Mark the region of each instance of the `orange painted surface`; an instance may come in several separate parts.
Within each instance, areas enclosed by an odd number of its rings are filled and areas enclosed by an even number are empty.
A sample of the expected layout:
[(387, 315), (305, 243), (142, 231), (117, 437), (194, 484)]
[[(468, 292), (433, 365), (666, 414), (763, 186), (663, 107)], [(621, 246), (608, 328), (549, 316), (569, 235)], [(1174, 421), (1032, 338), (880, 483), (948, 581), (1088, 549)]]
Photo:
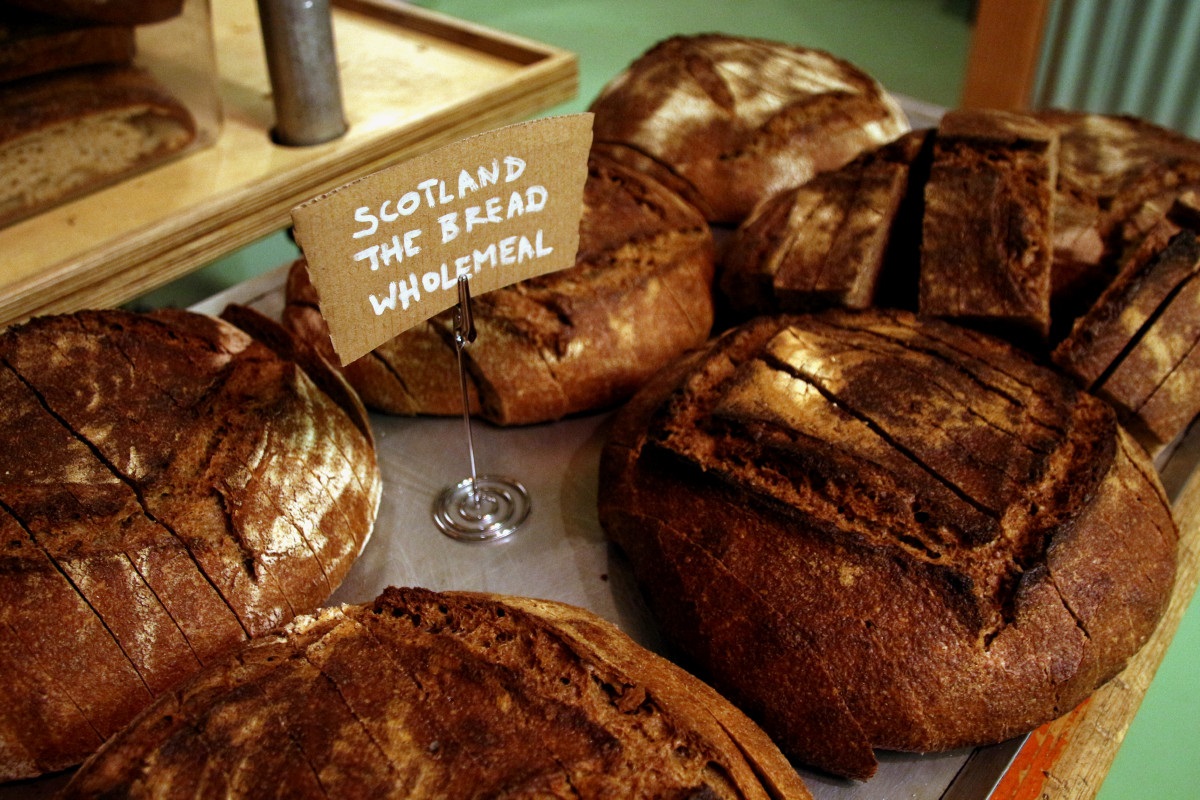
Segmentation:
[(1068, 743), (1092, 698), (1088, 698), (1068, 714), (1044, 725), (1031, 733), (992, 794), (989, 800), (1035, 800), (1040, 797), (1047, 777)]

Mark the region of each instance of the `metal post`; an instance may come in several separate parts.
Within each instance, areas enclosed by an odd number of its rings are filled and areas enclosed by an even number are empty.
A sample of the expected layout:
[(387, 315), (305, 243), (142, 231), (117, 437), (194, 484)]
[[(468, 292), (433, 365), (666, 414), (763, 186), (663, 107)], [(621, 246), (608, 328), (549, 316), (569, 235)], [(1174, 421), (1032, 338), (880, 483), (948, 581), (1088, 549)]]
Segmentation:
[(320, 144), (342, 136), (347, 128), (343, 112), (340, 84), (333, 38), (331, 9), (328, 0), (258, 0), (258, 8), (271, 83), (276, 117), (273, 138), (281, 144), (296, 146)]

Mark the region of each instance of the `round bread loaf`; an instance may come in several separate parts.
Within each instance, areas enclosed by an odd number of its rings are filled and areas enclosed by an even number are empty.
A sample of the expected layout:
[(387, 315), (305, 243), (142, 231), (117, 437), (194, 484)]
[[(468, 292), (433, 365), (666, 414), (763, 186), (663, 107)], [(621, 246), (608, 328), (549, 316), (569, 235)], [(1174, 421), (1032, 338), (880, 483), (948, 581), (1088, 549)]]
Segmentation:
[(698, 673), (755, 719), (790, 756), (838, 774), (865, 779), (876, 769), (873, 748), (928, 752), (1002, 741), (1067, 712), (1118, 671), (1154, 630), (1173, 586), (1178, 532), (1157, 475), (1136, 443), (1117, 425), (1110, 407), (996, 339), (903, 312), (835, 310), (807, 316), (763, 317), (737, 328), (662, 373), (619, 413), (602, 456), (598, 513), (607, 536), (625, 551), (664, 633), (697, 663)]
[[(575, 267), (526, 280), (471, 299), (478, 339), (464, 350), (473, 413), (501, 425), (537, 423), (604, 408), (626, 399), (654, 373), (685, 350), (706, 341), (713, 321), (712, 288), (714, 248), (711, 230), (694, 209), (659, 183), (597, 155), (590, 157)], [(453, 308), (408, 330), (345, 367), (345, 375), (371, 409), (393, 414), (455, 415), (463, 413), (453, 329)], [(289, 276), (283, 322), (301, 338), (335, 358), (325, 323), (303, 261), (295, 263)]]
[[(1002, 237), (1025, 240), (1013, 261), (1020, 261), (1035, 248), (1052, 254), (1047, 312), (1060, 336), (1119, 272), (1121, 263), (1182, 196), (1200, 191), (1200, 142), (1137, 118), (1051, 110), (1025, 114), (978, 110), (953, 110), (946, 115), (956, 130), (935, 129), (912, 132), (887, 146), (868, 150), (852, 162), (797, 189), (764, 199), (733, 236), (721, 259), (719, 288), (738, 316), (812, 309), (837, 304), (857, 308), (872, 304), (915, 308), (919, 261), (932, 255), (921, 251), (923, 234), (940, 242), (951, 252), (988, 247), (1002, 253), (1011, 246)], [(986, 161), (997, 163), (1028, 158), (1030, 139), (1013, 134), (1015, 126), (1040, 126), (1056, 139), (1041, 159), (1048, 165), (1052, 190), (1021, 210), (1017, 217), (1047, 217), (1053, 222), (1035, 237), (1005, 232), (1004, 220), (995, 218), (996, 185), (1024, 179), (1015, 172), (973, 185), (959, 175), (957, 182), (975, 195), (950, 197), (950, 210), (934, 220), (928, 212), (930, 173), (973, 143), (978, 154), (966, 171), (979, 174)], [(875, 285), (882, 279), (888, 286), (875, 295)], [(949, 270), (962, 269), (951, 257)], [(1023, 265), (1014, 262), (1008, 269), (1017, 272)]]
[(910, 129), (905, 113), (879, 83), (853, 65), (822, 51), (772, 41), (717, 34), (670, 37), (651, 48), (604, 87), (592, 104), (596, 146), (667, 184), (699, 208), (710, 222), (736, 223), (745, 217), (758, 201), (804, 182), (817, 173), (842, 166), (864, 150), (892, 140)]
[[(113, 310), (37, 318), (0, 335), (0, 630), (0, 685), (0, 780), (30, 777), (79, 763), (147, 704), (232, 646), (320, 606), (340, 583), (371, 532), (380, 496), (380, 477), (364, 412), (348, 392), (335, 393), (350, 407), (339, 406), (300, 366), (226, 321), (178, 310), (143, 315)], [(339, 379), (328, 370), (316, 379), (333, 387)]]
[(391, 588), (370, 604), (326, 609), (251, 643), (160, 699), (81, 768), (64, 791), (63, 798), (107, 796), (173, 798), (219, 795), (225, 797), (360, 797), (383, 798), (510, 797), (810, 798), (798, 775), (761, 730), (705, 684), (634, 643), (611, 624), (582, 609), (547, 601), (479, 594)]

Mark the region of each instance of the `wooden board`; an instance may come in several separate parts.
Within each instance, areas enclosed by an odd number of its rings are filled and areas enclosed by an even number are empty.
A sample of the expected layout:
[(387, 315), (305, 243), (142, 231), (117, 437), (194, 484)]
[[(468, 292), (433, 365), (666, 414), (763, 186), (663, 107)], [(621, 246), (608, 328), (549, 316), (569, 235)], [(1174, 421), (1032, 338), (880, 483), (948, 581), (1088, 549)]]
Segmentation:
[(119, 304), (181, 276), (237, 248), (288, 226), (292, 206), (349, 180), (475, 132), (524, 119), (576, 94), (579, 67), (573, 53), (416, 8), (395, 0), (334, 0), (334, 32), (348, 133), (334, 142), (295, 149), (271, 143), (274, 114), (255, 0), (211, 0), (224, 124), (215, 144), (113, 186), (1, 230), (0, 327), (34, 315)]

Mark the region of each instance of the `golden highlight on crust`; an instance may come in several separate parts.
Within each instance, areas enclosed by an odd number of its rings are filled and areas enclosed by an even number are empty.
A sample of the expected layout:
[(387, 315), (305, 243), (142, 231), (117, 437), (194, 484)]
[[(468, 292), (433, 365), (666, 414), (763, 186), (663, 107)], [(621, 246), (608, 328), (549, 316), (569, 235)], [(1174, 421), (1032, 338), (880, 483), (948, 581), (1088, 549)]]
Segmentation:
[(471, 593), (389, 588), (372, 603), (327, 609), (253, 642), (208, 667), (186, 684), (159, 699), (136, 723), (113, 739), (74, 776), (62, 797), (89, 797), (118, 791), (128, 797), (190, 797), (216, 788), (243, 796), (283, 793), (288, 796), (459, 797), (463, 796), (785, 798), (800, 800), (811, 797), (793, 768), (764, 734), (715, 692), (672, 664), (644, 650), (609, 623), (584, 610), (552, 601)]
[(382, 485), (372, 443), (350, 416), (297, 365), (225, 321), (185, 312), (88, 311), (35, 319), (0, 335), (0, 436), (8, 445), (0, 455), (0, 573), (5, 580), (0, 625), (6, 632), (0, 674), (9, 689), (0, 710), (0, 779), (31, 777), (77, 764), (157, 696), (230, 647), (317, 607), (340, 583), (367, 539), (377, 512)]
[(865, 779), (875, 771), (874, 748), (928, 752), (997, 742), (1031, 729), (1071, 708), (1118, 671), (1155, 628), (1173, 586), (1177, 530), (1156, 475), (1107, 406), (999, 340), (903, 312), (872, 311), (758, 318), (725, 335), (657, 379), (619, 413), (602, 457), (599, 513), (606, 535), (625, 550), (664, 634), (700, 665), (701, 674), (748, 712), (793, 758), (839, 774)]

